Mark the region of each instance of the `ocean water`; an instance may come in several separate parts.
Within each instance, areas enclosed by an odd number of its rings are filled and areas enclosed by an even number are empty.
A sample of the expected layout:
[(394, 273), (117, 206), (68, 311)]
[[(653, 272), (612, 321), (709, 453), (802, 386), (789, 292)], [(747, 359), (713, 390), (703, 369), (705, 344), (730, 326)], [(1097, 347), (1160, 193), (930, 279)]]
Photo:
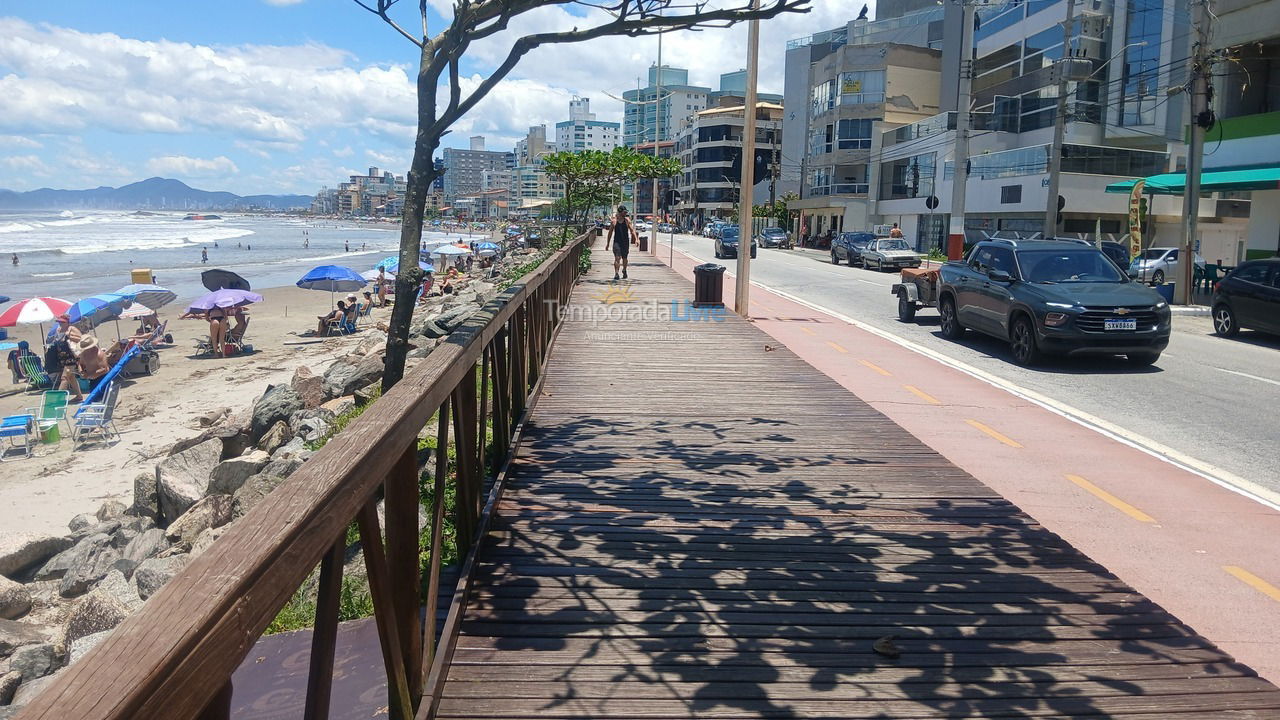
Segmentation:
[[(200, 282), (201, 271), (218, 267), (239, 273), (256, 289), (292, 285), (314, 266), (332, 264), (350, 267), (358, 272), (372, 268), (379, 260), (398, 251), (399, 226), (296, 218), (221, 214), (222, 220), (186, 221), (183, 213), (138, 215), (130, 212), (90, 211), (0, 212), (0, 294), (16, 299), (37, 296), (54, 296), (73, 301), (88, 295), (111, 291), (131, 283), (130, 270), (137, 268), (150, 269), (158, 284), (177, 292), (181, 303), (206, 292)], [(13, 267), (10, 256), (17, 252), (20, 264)], [(423, 237), (450, 237), (433, 231)], [(202, 248), (208, 252), (208, 262), (201, 262)]]

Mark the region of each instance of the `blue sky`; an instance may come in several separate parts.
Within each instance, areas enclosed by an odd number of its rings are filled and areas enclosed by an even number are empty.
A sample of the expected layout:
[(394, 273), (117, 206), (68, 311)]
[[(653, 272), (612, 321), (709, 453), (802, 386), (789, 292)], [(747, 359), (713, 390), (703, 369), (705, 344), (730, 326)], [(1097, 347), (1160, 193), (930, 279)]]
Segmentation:
[[(224, 0), (215, 3), (132, 0), (125, 2), (8, 0), (0, 10), (0, 151), (0, 188), (117, 186), (155, 175), (175, 177), (198, 187), (239, 192), (314, 192), (372, 164), (402, 174), (412, 154), (415, 46), (350, 0)], [(537, 49), (445, 139), (447, 145), (463, 145), (471, 134), (485, 134), (489, 149), (509, 149), (529, 126), (564, 120), (570, 96), (586, 95), (602, 120), (620, 120), (622, 105), (606, 95), (632, 87), (656, 56), (656, 38), (607, 38), (580, 45)], [(691, 82), (715, 87), (719, 74), (744, 66), (745, 26), (726, 30), (668, 35), (664, 41), (664, 63), (691, 68)], [(810, 14), (777, 18), (762, 24), (761, 91), (781, 92), (784, 41), (848, 21), (846, 4), (818, 0)], [(472, 47), (461, 74), (475, 84), (496, 66), (517, 34), (576, 25), (584, 11), (573, 5), (542, 8), (514, 22), (512, 30)], [(443, 29), (450, 2), (432, 0), (431, 30)], [(402, 25), (417, 28), (416, 2), (405, 0)]]

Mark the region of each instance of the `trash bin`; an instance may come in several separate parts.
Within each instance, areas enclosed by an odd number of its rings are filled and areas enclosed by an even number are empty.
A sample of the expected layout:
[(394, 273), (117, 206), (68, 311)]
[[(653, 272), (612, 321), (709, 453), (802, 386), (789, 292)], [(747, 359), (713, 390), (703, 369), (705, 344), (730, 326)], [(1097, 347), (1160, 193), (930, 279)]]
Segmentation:
[(54, 423), (40, 428), (41, 434), (41, 442), (46, 445), (58, 444), (60, 441), (60, 431), (58, 423)]
[(723, 278), (726, 267), (712, 263), (705, 263), (694, 268), (695, 283), (693, 307), (724, 307), (722, 298), (723, 286)]
[(1154, 288), (1163, 298), (1168, 303), (1172, 303), (1174, 298), (1174, 293), (1175, 283), (1166, 283), (1164, 284), (1158, 285)]

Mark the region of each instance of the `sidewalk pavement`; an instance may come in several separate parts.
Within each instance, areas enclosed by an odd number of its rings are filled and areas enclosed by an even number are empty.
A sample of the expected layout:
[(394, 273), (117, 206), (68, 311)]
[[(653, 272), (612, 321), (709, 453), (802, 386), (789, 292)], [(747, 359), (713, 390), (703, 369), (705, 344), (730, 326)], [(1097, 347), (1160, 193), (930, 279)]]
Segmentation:
[[(1003, 496), (1265, 678), (1280, 683), (1280, 554), (1273, 549), (1280, 534), (1280, 504), (1251, 498), (1140, 449), (895, 342), (777, 292), (752, 285), (750, 314), (756, 326)], [(690, 280), (697, 260), (675, 249), (675, 270)], [(726, 272), (725, 303), (733, 308), (733, 275)], [(658, 260), (667, 264), (669, 249), (660, 249)]]

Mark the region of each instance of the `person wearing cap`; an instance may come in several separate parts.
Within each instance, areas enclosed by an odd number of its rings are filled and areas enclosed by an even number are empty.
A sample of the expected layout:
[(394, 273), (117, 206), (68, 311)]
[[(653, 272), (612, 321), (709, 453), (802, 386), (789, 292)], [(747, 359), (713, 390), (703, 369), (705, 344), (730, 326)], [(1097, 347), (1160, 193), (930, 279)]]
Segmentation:
[(46, 348), (44, 362), (45, 370), (49, 377), (54, 379), (53, 389), (65, 389), (74, 394), (74, 398), (77, 402), (84, 399), (74, 372), (81, 334), (77, 328), (70, 324), (69, 318), (65, 313), (56, 318), (56, 323), (46, 338)]
[(77, 362), (80, 376), (89, 381), (89, 389), (91, 393), (110, 369), (103, 353), (99, 347), (97, 339), (91, 335), (84, 335), (78, 343), (79, 353)]
[(80, 330), (71, 324), (68, 315), (64, 313), (58, 316), (55, 321), (55, 325), (51, 328), (46, 338), (46, 345), (51, 345), (61, 340), (67, 340), (74, 350), (81, 338), (81, 334)]

